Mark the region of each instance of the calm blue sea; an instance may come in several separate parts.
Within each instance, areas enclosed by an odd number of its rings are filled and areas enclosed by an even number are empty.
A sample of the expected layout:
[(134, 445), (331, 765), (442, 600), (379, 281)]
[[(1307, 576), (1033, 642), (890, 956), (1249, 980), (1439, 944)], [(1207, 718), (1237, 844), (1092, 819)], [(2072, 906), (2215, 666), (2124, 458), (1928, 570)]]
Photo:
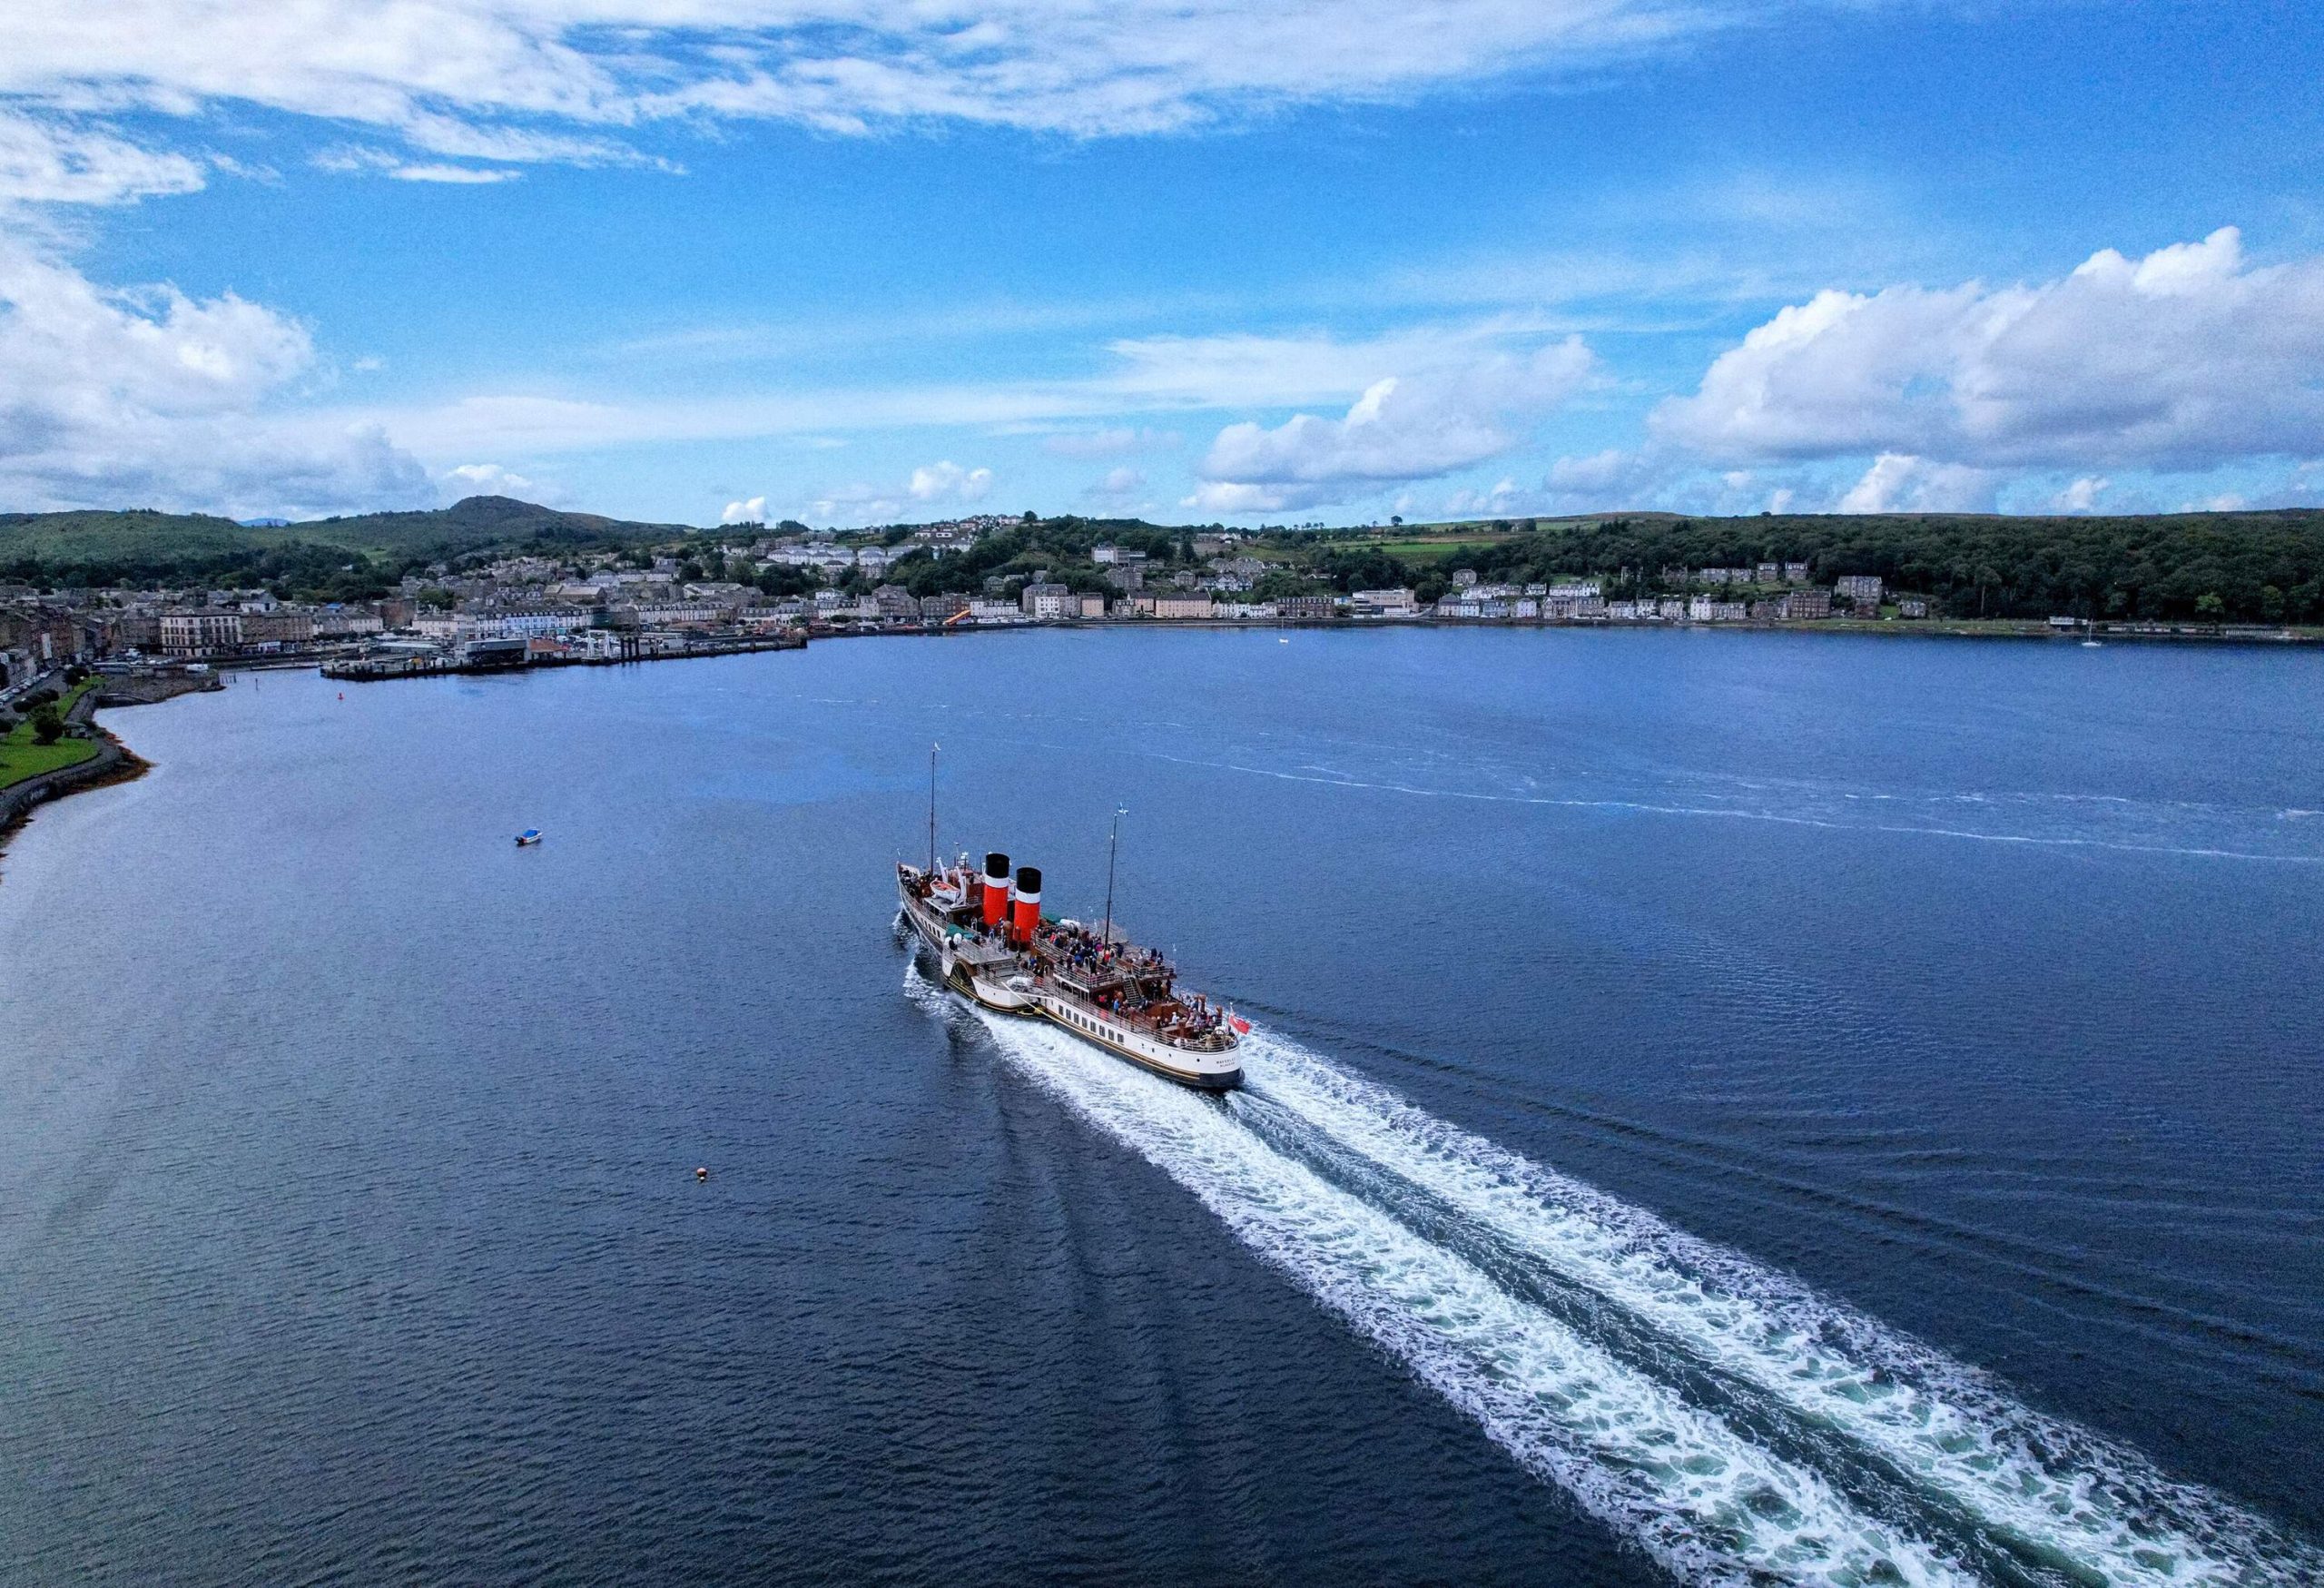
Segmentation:
[[(0, 1583), (901, 1582), (2313, 1583), (2324, 1561), (2324, 655), (1720, 633), (1049, 631), (819, 644), (804, 653), (347, 688), (290, 672), (106, 718), (155, 771), (41, 812), (0, 869)], [(991, 1021), (932, 990), (895, 932), (891, 862), (924, 853), (929, 745), (940, 742), (943, 844), (1041, 866), (1052, 913), (1101, 908), (1109, 814), (1125, 804), (1117, 917), (1255, 1021), (1246, 1090), (1221, 1102), (1177, 1090), (1045, 1029)]]

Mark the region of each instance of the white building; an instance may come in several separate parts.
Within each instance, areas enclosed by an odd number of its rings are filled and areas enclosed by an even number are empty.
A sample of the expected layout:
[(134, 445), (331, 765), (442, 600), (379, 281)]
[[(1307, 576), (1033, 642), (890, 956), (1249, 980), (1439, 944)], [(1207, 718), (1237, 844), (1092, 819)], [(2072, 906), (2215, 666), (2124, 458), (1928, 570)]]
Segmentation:
[(573, 608), (530, 608), (469, 612), (422, 611), (410, 626), (425, 637), (460, 645), (473, 640), (521, 638), (566, 634), (587, 627), (593, 616), (589, 612)]
[(242, 619), (240, 612), (162, 613), (159, 618), (160, 646), (165, 655), (192, 656), (238, 648), (242, 642)]
[(1024, 585), (1019, 593), (1020, 608), (1023, 615), (1030, 617), (1053, 619), (1078, 614), (1078, 602), (1069, 614), (1065, 602), (1071, 593), (1067, 586), (1056, 582), (1036, 581)]
[(710, 626), (732, 621), (735, 607), (714, 602), (675, 601), (640, 605), (632, 609), (636, 625), (641, 627)]
[(472, 637), (528, 637), (564, 634), (590, 626), (591, 612), (569, 607), (513, 609), (474, 614), (476, 628)]

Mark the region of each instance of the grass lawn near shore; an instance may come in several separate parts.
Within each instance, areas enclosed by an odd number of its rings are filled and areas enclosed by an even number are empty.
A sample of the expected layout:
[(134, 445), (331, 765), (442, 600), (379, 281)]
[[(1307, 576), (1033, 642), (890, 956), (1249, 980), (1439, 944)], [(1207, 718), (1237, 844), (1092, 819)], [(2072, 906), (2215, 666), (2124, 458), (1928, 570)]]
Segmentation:
[[(44, 746), (34, 742), (33, 723), (27, 718), (0, 738), (0, 788), (8, 787), (27, 778), (89, 760), (100, 753), (98, 740), (66, 736)], [(67, 711), (94, 683), (92, 679), (72, 688), (59, 704), (59, 711)]]

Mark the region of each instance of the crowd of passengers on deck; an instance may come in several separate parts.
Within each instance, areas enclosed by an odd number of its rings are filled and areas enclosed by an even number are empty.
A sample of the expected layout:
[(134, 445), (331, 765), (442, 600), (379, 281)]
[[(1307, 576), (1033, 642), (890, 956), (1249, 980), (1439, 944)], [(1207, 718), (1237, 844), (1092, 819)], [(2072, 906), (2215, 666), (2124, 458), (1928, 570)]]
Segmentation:
[[(1225, 1021), (1225, 1011), (1210, 1006), (1199, 993), (1182, 1004), (1171, 995), (1172, 968), (1157, 951), (1113, 942), (1076, 922), (1044, 922), (1038, 933), (1034, 951), (1044, 970), (1070, 970), (1087, 977), (1120, 976), (1128, 992), (1109, 991), (1097, 994), (1095, 1002), (1108, 1012), (1145, 1020), (1170, 1037), (1198, 1037), (1218, 1030)], [(1009, 942), (1006, 932), (976, 922), (969, 929), (978, 942)], [(1159, 981), (1159, 996), (1147, 997), (1142, 990), (1148, 981)]]

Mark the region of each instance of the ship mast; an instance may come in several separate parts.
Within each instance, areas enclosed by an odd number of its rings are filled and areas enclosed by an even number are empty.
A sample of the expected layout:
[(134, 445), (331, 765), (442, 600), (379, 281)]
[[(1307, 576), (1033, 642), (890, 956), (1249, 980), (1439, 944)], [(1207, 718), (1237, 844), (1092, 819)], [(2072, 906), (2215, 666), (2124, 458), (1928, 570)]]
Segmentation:
[(941, 745), (931, 743), (930, 761), (929, 862), (926, 874), (932, 883), (936, 869), (937, 854), (937, 821), (936, 800), (937, 765), (938, 753)]
[(1104, 926), (1101, 936), (1101, 944), (1111, 944), (1110, 920), (1114, 893), (1116, 862), (1118, 852), (1119, 819), (1128, 813), (1126, 807), (1117, 807), (1113, 818), (1111, 834), (1109, 838), (1108, 877)]

